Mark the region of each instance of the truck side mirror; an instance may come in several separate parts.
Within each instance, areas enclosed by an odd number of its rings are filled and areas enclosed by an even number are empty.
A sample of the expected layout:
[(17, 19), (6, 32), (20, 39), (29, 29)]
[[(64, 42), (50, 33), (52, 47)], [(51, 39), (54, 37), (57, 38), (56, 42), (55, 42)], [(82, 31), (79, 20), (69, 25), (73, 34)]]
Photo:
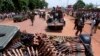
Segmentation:
[(80, 40), (84, 43), (82, 44), (89, 44), (90, 46), (91, 42), (91, 37), (87, 34), (82, 34), (79, 36)]

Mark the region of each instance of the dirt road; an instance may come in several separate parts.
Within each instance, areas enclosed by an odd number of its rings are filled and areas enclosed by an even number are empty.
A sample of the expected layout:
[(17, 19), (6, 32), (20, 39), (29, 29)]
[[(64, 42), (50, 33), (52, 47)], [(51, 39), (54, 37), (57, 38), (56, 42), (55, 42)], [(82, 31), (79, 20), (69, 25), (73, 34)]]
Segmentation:
[[(37, 15), (35, 18), (34, 24), (35, 25), (31, 26), (31, 21), (29, 19), (22, 22), (17, 23), (13, 23), (13, 21), (11, 20), (0, 21), (0, 25), (13, 25), (19, 27), (21, 31), (27, 31), (29, 33), (45, 33), (49, 35), (53, 35), (66, 36), (75, 36), (75, 31), (77, 31), (73, 29), (74, 25), (73, 21), (73, 17), (67, 16), (67, 15), (63, 18), (65, 18), (66, 24), (63, 30), (61, 31), (63, 32), (48, 32), (46, 31), (47, 23), (46, 25), (46, 20), (43, 19), (38, 17)], [(92, 36), (92, 47), (94, 55), (95, 56), (100, 56), (100, 52), (99, 54), (100, 50), (100, 37), (99, 39), (100, 35), (100, 30), (98, 30), (97, 33)], [(90, 32), (90, 25), (86, 24), (89, 22), (86, 22), (84, 29), (83, 34), (86, 33), (84, 34), (89, 34)]]

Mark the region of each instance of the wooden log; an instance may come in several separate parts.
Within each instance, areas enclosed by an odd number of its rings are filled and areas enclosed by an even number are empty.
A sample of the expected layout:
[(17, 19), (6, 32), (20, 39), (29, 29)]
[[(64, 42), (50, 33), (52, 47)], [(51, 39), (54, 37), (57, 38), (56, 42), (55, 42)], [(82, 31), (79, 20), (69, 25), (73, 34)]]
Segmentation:
[(46, 55), (51, 56), (52, 53), (50, 48), (48, 51), (48, 54)]
[(34, 45), (39, 45), (39, 40), (35, 38), (34, 39)]
[(35, 51), (33, 47), (31, 47), (32, 53), (33, 56), (35, 56)]
[(31, 52), (29, 47), (27, 47), (27, 48), (29, 55), (30, 56), (31, 56)]
[(61, 56), (62, 53), (60, 51), (57, 56)]
[(58, 49), (61, 50), (59, 51), (66, 49), (67, 47), (68, 46), (64, 46)]
[(4, 52), (3, 55), (3, 56), (7, 56)]
[(9, 56), (13, 56), (10, 51), (7, 51), (7, 52)]
[(22, 56), (21, 55), (18, 49), (16, 49), (16, 51), (18, 55), (18, 56)]
[(46, 46), (46, 43), (44, 43), (44, 45), (39, 49), (39, 53), (43, 51)]
[(57, 56), (58, 51), (54, 50), (52, 53), (52, 56)]
[(15, 56), (19, 56), (18, 55), (14, 49), (12, 49), (12, 53), (13, 52)]
[(49, 43), (48, 45), (46, 45), (44, 52), (44, 56), (48, 53), (48, 50), (50, 47)]
[(51, 48), (51, 51), (52, 55), (51, 53), (52, 56), (56, 56), (56, 49), (55, 48)]
[(36, 56), (39, 56), (38, 50), (36, 48)]
[(49, 56), (50, 52), (51, 52), (50, 49), (51, 48), (48, 48), (46, 54), (45, 52), (45, 56)]
[(62, 54), (62, 56), (67, 56), (64, 54)]
[(19, 50), (21, 54), (21, 56), (24, 56), (22, 49), (19, 49)]
[(40, 41), (39, 49), (42, 48), (45, 42), (41, 40)]

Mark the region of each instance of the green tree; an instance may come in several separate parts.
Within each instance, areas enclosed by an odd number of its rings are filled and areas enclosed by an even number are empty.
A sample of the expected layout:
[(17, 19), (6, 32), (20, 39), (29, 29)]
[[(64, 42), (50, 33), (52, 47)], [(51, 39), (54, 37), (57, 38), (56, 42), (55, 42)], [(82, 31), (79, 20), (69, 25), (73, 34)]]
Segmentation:
[(0, 12), (1, 12), (3, 4), (3, 0), (0, 0)]
[(48, 3), (44, 0), (42, 2), (43, 6), (42, 4), (43, 7), (48, 7)]
[(44, 1), (41, 0), (39, 3), (39, 8), (42, 8), (40, 9), (44, 8), (44, 5), (45, 1), (43, 0)]
[(20, 8), (21, 6), (21, 10), (25, 10), (25, 12), (28, 8), (29, 0), (20, 0), (19, 2)]
[(91, 2), (90, 4), (86, 4), (85, 7), (87, 9), (94, 8), (94, 6)]
[(41, 8), (41, 9), (48, 6), (48, 3), (44, 0), (29, 0), (29, 5), (28, 6), (30, 10), (33, 10), (35, 8)]
[(36, 1), (38, 0), (34, 1), (36, 0), (29, 0), (29, 2), (28, 6), (30, 10), (33, 10), (36, 6)]
[(24, 10), (28, 10), (26, 9), (32, 10), (36, 8), (43, 8), (48, 6), (48, 4), (49, 3), (45, 2), (45, 0), (0, 0), (0, 11), (14, 11), (18, 12)]
[(28, 8), (29, 0), (12, 0), (14, 4), (15, 10), (16, 11), (20, 11), (29, 9)]
[(14, 11), (14, 5), (12, 1), (10, 0), (3, 0), (1, 4), (1, 11), (5, 12), (9, 12)]
[(47, 8), (48, 7), (48, 3), (46, 1), (45, 3), (45, 7)]
[(78, 0), (74, 5), (73, 7), (75, 11), (76, 10), (80, 8), (84, 8), (85, 4), (83, 1), (84, 0)]
[(48, 3), (44, 0), (41, 0), (40, 2), (40, 6), (39, 6), (41, 9), (45, 7), (48, 7)]
[(21, 9), (20, 5), (19, 0), (12, 0), (13, 4), (14, 2), (15, 11), (20, 11)]

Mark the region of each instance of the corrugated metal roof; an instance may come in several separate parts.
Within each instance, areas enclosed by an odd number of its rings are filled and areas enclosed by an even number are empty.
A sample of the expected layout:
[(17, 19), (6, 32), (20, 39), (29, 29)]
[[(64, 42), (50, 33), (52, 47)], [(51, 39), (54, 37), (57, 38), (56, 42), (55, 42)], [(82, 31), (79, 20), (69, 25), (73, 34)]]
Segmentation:
[(1, 37), (0, 38), (0, 49), (2, 49), (6, 47), (6, 45), (10, 42), (8, 41), (12, 41), (11, 40), (15, 34), (16, 34), (19, 29), (17, 27), (13, 26), (0, 25), (0, 31), (1, 35), (2, 33), (6, 35)]

